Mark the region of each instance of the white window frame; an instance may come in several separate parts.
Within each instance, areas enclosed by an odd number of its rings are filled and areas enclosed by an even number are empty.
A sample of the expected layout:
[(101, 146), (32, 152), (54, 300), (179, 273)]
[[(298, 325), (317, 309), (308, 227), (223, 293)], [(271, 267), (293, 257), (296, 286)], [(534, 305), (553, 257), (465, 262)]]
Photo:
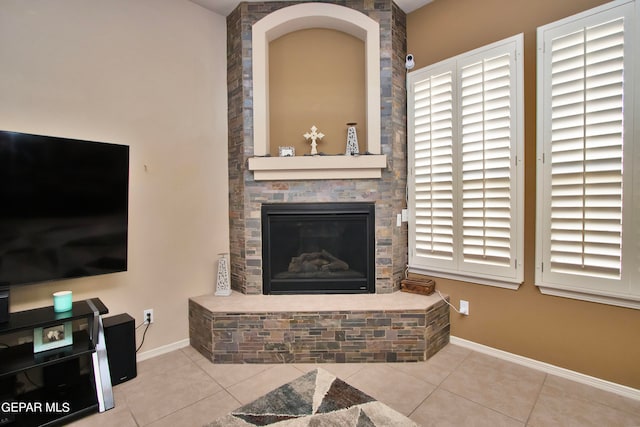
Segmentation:
[[(640, 247), (638, 243), (640, 239), (640, 150), (634, 148), (639, 140), (638, 128), (633, 126), (640, 118), (640, 111), (635, 86), (640, 76), (638, 68), (634, 61), (640, 54), (639, 20), (638, 9), (633, 0), (618, 0), (538, 28), (537, 67), (537, 182), (535, 283), (543, 294), (640, 309)], [(551, 124), (551, 44), (553, 40), (621, 17), (624, 22), (623, 56), (622, 135), (622, 180), (621, 235), (619, 274), (603, 275), (585, 263), (584, 272), (575, 267), (568, 269), (553, 266), (551, 247), (552, 243), (551, 184), (552, 129)], [(555, 239), (556, 244), (562, 240)]]
[[(422, 274), (517, 290), (524, 279), (523, 263), (524, 255), (524, 107), (523, 82), (523, 33), (508, 38), (409, 73), (407, 77), (408, 133), (408, 199), (409, 221), (409, 271)], [(509, 261), (497, 266), (491, 263), (476, 259), (469, 261), (463, 253), (463, 202), (462, 144), (463, 139), (462, 112), (462, 68), (471, 64), (494, 58), (501, 55), (509, 55), (509, 79), (508, 136), (510, 191), (508, 202), (510, 218), (506, 220), (509, 225), (507, 251)], [(447, 209), (451, 209), (453, 219), (451, 228), (452, 252), (446, 257), (425, 255), (425, 251), (418, 248), (416, 235), (420, 224), (417, 224), (416, 180), (423, 175), (416, 176), (416, 125), (416, 97), (415, 86), (442, 73), (451, 73), (452, 79), (451, 109), (452, 123), (450, 148), (452, 152), (451, 201)], [(490, 123), (488, 118), (483, 124)]]

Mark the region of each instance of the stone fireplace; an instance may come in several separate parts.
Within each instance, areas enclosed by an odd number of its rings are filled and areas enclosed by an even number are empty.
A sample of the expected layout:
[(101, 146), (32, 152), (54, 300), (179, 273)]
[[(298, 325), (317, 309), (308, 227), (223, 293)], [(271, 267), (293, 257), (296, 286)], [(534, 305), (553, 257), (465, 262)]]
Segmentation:
[[(343, 156), (296, 157), (301, 168), (312, 168), (314, 172), (284, 170), (284, 174), (269, 175), (265, 178), (256, 178), (258, 171), (249, 164), (284, 162), (290, 160), (280, 158), (258, 157), (265, 148), (255, 149), (254, 139), (264, 140), (263, 128), (254, 124), (263, 122), (264, 118), (254, 117), (254, 94), (258, 88), (253, 86), (252, 25), (275, 11), (303, 2), (282, 2), (242, 3), (227, 17), (229, 165), (230, 268), (232, 289), (245, 294), (262, 294), (264, 272), (262, 206), (266, 205), (298, 203), (370, 203), (375, 213), (373, 259), (373, 290), (377, 293), (390, 293), (397, 290), (407, 262), (407, 223), (397, 224), (397, 217), (405, 206), (406, 170), (406, 71), (404, 67), (406, 51), (406, 15), (391, 1), (345, 0), (326, 2), (332, 5), (344, 6), (367, 16), (379, 24), (379, 77), (379, 90), (369, 91), (379, 96), (379, 132), (367, 132), (377, 138), (367, 146), (380, 149), (372, 155), (365, 154), (353, 159)], [(376, 165), (378, 172), (374, 174), (365, 166), (355, 166), (368, 170), (363, 174), (337, 169), (347, 162), (356, 165), (371, 163)], [(322, 168), (324, 175), (315, 173)]]
[[(231, 281), (234, 292), (228, 297), (205, 295), (189, 299), (190, 342), (192, 346), (214, 363), (340, 363), (425, 361), (449, 342), (449, 306), (437, 295), (419, 296), (397, 291), (407, 262), (407, 223), (398, 224), (396, 219), (406, 205), (406, 108), (405, 67), (406, 43), (405, 14), (390, 0), (336, 0), (323, 2), (286, 2), (242, 3), (227, 17), (228, 41), (228, 97)], [(375, 37), (367, 33), (367, 97), (376, 96), (375, 102), (368, 102), (367, 152), (359, 156), (299, 156), (284, 158), (266, 156), (267, 121), (264, 102), (266, 76), (260, 68), (254, 81), (253, 53), (252, 34), (253, 24), (287, 7), (283, 22), (292, 22), (296, 28), (309, 21), (287, 8), (305, 3), (311, 12), (326, 5), (342, 6), (339, 17), (313, 16), (315, 22), (362, 21), (361, 13), (367, 22), (356, 30), (375, 26)], [(352, 214), (355, 207), (366, 207), (367, 220), (355, 216), (336, 220), (314, 217), (326, 207)], [(364, 261), (332, 241), (340, 233), (352, 244), (359, 239), (367, 241), (367, 246), (355, 253), (368, 253)], [(290, 284), (303, 287), (291, 293), (312, 293), (303, 286), (311, 285), (320, 295), (261, 295), (281, 286), (279, 293), (288, 293)], [(292, 209), (297, 217), (292, 226), (271, 217), (286, 215)], [(349, 291), (366, 291), (347, 296), (336, 294), (336, 286), (353, 286)], [(365, 282), (350, 284), (352, 276), (367, 276)], [(270, 233), (274, 232), (286, 235), (273, 242)], [(288, 31), (286, 23), (276, 28), (279, 33)]]

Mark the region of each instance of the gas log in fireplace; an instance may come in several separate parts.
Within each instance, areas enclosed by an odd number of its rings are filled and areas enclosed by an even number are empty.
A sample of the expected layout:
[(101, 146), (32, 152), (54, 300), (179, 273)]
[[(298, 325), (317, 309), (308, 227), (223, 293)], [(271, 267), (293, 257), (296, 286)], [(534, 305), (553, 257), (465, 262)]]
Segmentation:
[(284, 203), (282, 204), (263, 204), (262, 209), (263, 276), (263, 294), (346, 293), (375, 293), (375, 260), (374, 256), (375, 240), (375, 203)]

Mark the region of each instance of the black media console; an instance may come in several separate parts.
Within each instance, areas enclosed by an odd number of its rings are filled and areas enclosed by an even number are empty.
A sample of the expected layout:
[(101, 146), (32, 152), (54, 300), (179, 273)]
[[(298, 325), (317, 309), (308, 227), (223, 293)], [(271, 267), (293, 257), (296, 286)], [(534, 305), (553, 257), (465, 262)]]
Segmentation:
[[(19, 312), (11, 313), (7, 322), (0, 324), (0, 426), (40, 426), (61, 425), (92, 412), (110, 410), (114, 405), (101, 316), (108, 313), (108, 308), (97, 298), (73, 302), (72, 310), (62, 313), (55, 313), (52, 306)], [(54, 333), (59, 330), (72, 331), (72, 341), (68, 337), (59, 344), (48, 340), (47, 331)]]

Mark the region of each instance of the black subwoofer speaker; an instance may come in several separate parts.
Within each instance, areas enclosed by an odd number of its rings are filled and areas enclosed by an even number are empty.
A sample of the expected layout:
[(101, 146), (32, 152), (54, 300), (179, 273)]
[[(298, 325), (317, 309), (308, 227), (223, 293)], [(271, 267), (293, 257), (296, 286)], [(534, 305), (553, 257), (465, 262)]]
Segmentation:
[(137, 373), (136, 356), (135, 325), (134, 319), (129, 315), (125, 313), (109, 317), (103, 319), (105, 341), (112, 385), (116, 385), (136, 377)]

